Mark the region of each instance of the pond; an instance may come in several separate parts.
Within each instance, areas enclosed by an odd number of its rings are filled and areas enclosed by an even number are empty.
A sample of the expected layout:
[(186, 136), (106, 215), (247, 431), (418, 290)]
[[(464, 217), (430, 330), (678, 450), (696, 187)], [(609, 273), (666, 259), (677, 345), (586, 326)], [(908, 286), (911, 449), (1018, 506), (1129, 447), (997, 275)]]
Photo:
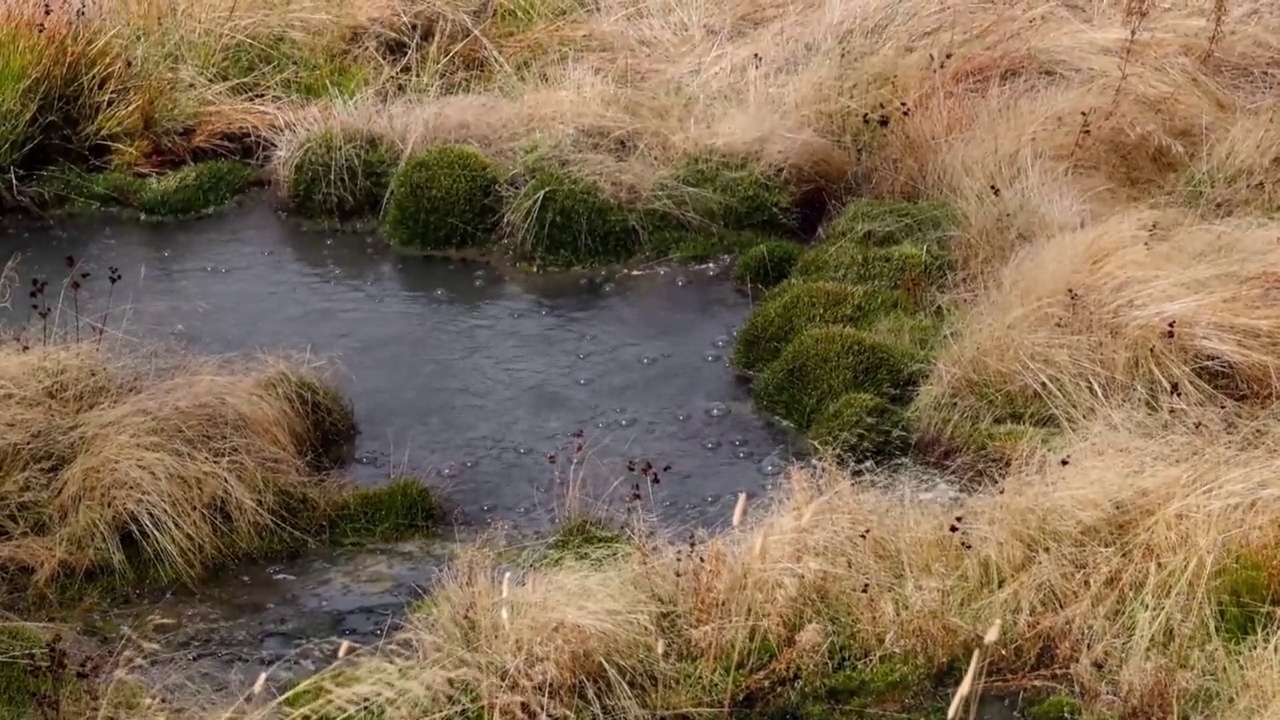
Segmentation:
[[(738, 492), (767, 493), (792, 451), (788, 437), (751, 412), (748, 390), (726, 365), (734, 330), (750, 310), (750, 301), (730, 284), (724, 267), (658, 268), (639, 274), (514, 276), (480, 264), (397, 256), (375, 237), (304, 230), (283, 220), (265, 203), (250, 203), (192, 223), (158, 226), (94, 217), (43, 223), (9, 223), (0, 234), (0, 258), (22, 252), (21, 273), (61, 281), (67, 254), (104, 274), (113, 265), (125, 276), (115, 291), (110, 327), (138, 340), (171, 340), (200, 353), (238, 353), (264, 349), (303, 351), (338, 361), (337, 381), (352, 400), (362, 429), (351, 474), (359, 483), (376, 484), (399, 472), (420, 476), (441, 489), (460, 529), (444, 533), (454, 539), (499, 521), (519, 532), (538, 532), (554, 520), (560, 492), (550, 454), (564, 452), (576, 430), (584, 431), (590, 455), (583, 469), (596, 497), (621, 499), (627, 461), (642, 457), (668, 470), (645, 502), (669, 529), (727, 522)], [(267, 664), (284, 659), (307, 666), (297, 647), (335, 635), (373, 642), (407, 601), (420, 596), (442, 558), (438, 548), (410, 542), (396, 547), (324, 552), (281, 566), (246, 566), (215, 586), (149, 601), (146, 613), (177, 621), (170, 642), (215, 677), (242, 688)], [(26, 308), (18, 303), (2, 321), (23, 322)], [(122, 624), (136, 621), (134, 608), (115, 611)], [(333, 649), (316, 650), (327, 661)]]

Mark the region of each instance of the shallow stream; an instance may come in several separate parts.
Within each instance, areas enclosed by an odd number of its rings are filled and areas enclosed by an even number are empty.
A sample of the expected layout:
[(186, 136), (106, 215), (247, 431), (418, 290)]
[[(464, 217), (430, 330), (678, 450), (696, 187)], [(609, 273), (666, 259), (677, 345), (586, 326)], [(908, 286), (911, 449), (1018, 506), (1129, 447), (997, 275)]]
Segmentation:
[[(558, 491), (548, 454), (565, 450), (574, 430), (584, 430), (590, 455), (585, 470), (598, 496), (605, 496), (633, 457), (670, 467), (651, 502), (667, 528), (725, 522), (738, 492), (767, 492), (792, 450), (787, 437), (751, 413), (747, 389), (726, 366), (734, 329), (746, 316), (751, 302), (730, 285), (724, 267), (654, 269), (642, 274), (515, 277), (483, 265), (397, 256), (374, 237), (306, 231), (284, 221), (265, 203), (251, 203), (190, 224), (154, 226), (97, 218), (6, 225), (0, 232), (0, 258), (22, 252), (21, 273), (58, 283), (65, 275), (64, 258), (71, 254), (101, 277), (113, 265), (124, 275), (114, 294), (111, 327), (136, 338), (172, 340), (200, 352), (304, 351), (338, 360), (340, 384), (353, 401), (362, 430), (352, 474), (361, 483), (376, 484), (399, 472), (421, 476), (440, 488), (457, 516), (446, 537), (465, 537), (495, 521), (534, 533), (554, 521)], [(145, 612), (173, 631), (163, 643), (231, 687), (246, 687), (263, 667), (288, 658), (298, 671), (332, 658), (332, 646), (297, 654), (299, 646), (334, 636), (374, 642), (406, 603), (420, 595), (442, 561), (438, 546), (411, 542), (396, 547), (324, 552), (280, 566), (248, 566), (211, 587), (149, 601)], [(119, 624), (136, 624), (140, 611), (124, 607), (114, 614)], [(26, 319), (20, 302), (1, 323)], [(103, 283), (90, 283), (85, 293), (102, 295)], [(102, 297), (84, 297), (87, 306), (101, 306)]]

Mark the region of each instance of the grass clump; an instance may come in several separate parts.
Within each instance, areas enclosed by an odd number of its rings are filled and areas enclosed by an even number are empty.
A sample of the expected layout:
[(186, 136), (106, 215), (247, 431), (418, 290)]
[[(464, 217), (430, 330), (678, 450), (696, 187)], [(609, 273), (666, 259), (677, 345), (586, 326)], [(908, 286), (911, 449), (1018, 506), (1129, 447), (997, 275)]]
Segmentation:
[(113, 171), (92, 174), (67, 164), (46, 170), (39, 175), (32, 188), (32, 200), (35, 205), (45, 209), (66, 211), (99, 210), (132, 206), (144, 187), (144, 180), (130, 173), (122, 171)]
[(502, 179), (496, 166), (475, 148), (459, 145), (445, 145), (425, 149), (409, 156), (393, 178), (383, 220), (383, 231), (398, 246), (426, 251), (442, 251), (483, 246), (491, 241), (500, 219), (500, 188)]
[(913, 351), (874, 340), (859, 330), (845, 327), (817, 327), (802, 332), (789, 344), (780, 356), (766, 367), (755, 382), (755, 401), (761, 409), (793, 424), (803, 430), (808, 429), (831, 400), (852, 393), (865, 393), (894, 402), (909, 400), (925, 371), (921, 357)]
[(255, 174), (252, 168), (241, 162), (230, 160), (214, 160), (181, 168), (170, 173), (149, 178), (140, 186), (136, 199), (136, 207), (145, 217), (169, 219), (194, 217), (225, 206), (247, 190), (254, 181)]
[(818, 413), (806, 436), (820, 449), (849, 462), (889, 459), (903, 455), (911, 446), (912, 432), (907, 413), (877, 396), (865, 393), (851, 393), (837, 400)]
[(825, 325), (846, 325), (855, 327), (868, 325), (892, 310), (895, 305), (892, 296), (865, 288), (840, 283), (822, 282), (797, 282), (784, 284), (758, 306), (741, 329), (735, 342), (732, 363), (744, 372), (759, 372), (780, 356), (794, 338), (809, 328)]
[(780, 177), (750, 162), (715, 156), (702, 156), (689, 159), (660, 190), (661, 208), (678, 222), (695, 227), (708, 227), (735, 230), (750, 230), (768, 233), (787, 234), (796, 230), (790, 190)]
[(566, 563), (603, 562), (616, 559), (627, 552), (628, 538), (624, 533), (611, 527), (602, 520), (591, 517), (576, 517), (568, 520), (558, 528), (540, 554), (540, 566), (551, 567)]
[(333, 542), (344, 543), (375, 541), (394, 541), (429, 533), (436, 528), (443, 517), (443, 509), (433, 490), (417, 478), (397, 477), (384, 486), (369, 488), (355, 488), (339, 496), (328, 520), (329, 539)]
[(314, 530), (306, 524), (318, 515), (327, 492), (317, 473), (316, 458), (337, 456), (320, 445), (345, 440), (350, 415), (338, 395), (305, 369), (291, 368), (273, 360), (209, 360), (188, 356), (168, 357), (123, 347), (99, 347), (97, 342), (40, 341), (39, 336), (23, 345), (6, 342), (0, 350), (0, 403), (7, 409), (0, 430), (0, 491), (9, 500), (0, 510), (0, 574), (49, 589), (59, 580), (86, 574), (192, 580), (223, 563), (305, 541)]
[(382, 137), (368, 132), (342, 132), (331, 128), (303, 136), (283, 161), (284, 180), (289, 208), (303, 217), (320, 220), (345, 221), (378, 216), (389, 190), (398, 161), (398, 154), (394, 147)]
[(804, 247), (796, 243), (783, 240), (774, 240), (759, 244), (746, 251), (739, 259), (734, 271), (734, 280), (740, 284), (768, 289), (780, 284), (788, 278), (804, 252)]
[(607, 197), (598, 186), (569, 172), (540, 163), (534, 163), (525, 170), (524, 184), (508, 205), (506, 220), (513, 251), (518, 258), (552, 266), (584, 267), (622, 262), (631, 258), (640, 250), (638, 233), (625, 209)]
[(714, 261), (729, 257), (736, 257), (764, 242), (769, 242), (768, 237), (749, 231), (668, 229), (649, 231), (645, 240), (645, 255), (656, 260), (666, 260), (684, 263), (700, 263)]
[(218, 38), (216, 42), (207, 42), (200, 45), (194, 54), (194, 62), (205, 71), (208, 79), (217, 84), (228, 94), (251, 100), (318, 100), (335, 98), (349, 100), (370, 86), (375, 74), (372, 67), (362, 62), (341, 43), (325, 37), (302, 37), (279, 28), (268, 29)]
[(888, 247), (908, 243), (920, 245), (936, 245), (942, 242), (955, 225), (954, 214), (947, 205), (936, 202), (912, 202), (882, 199), (855, 199), (846, 206), (826, 231), (826, 243), (847, 244), (865, 247)]
[(1021, 716), (1026, 720), (1079, 720), (1084, 717), (1083, 707), (1079, 701), (1065, 695), (1052, 695), (1024, 702), (1020, 710)]

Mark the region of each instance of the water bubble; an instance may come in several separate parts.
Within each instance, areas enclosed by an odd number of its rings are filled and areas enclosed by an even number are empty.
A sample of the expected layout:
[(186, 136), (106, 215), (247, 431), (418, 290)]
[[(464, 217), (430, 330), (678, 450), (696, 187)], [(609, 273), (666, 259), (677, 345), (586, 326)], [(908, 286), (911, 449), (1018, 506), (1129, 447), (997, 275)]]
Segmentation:
[(744, 437), (738, 436), (732, 439), (731, 444), (735, 447), (743, 447), (747, 445), (749, 441)]
[(721, 440), (714, 438), (710, 438), (705, 440), (701, 442), (702, 447), (707, 450), (713, 450), (718, 449), (721, 445)]
[(580, 378), (576, 380), (576, 384), (580, 386), (588, 386), (592, 381), (588, 378)]
[(619, 420), (618, 423), (623, 428), (635, 426), (637, 419), (633, 417), (627, 417)]
[(707, 407), (706, 414), (711, 417), (717, 418), (726, 416), (730, 414), (730, 410), (727, 405), (721, 402), (715, 402)]
[(275, 250), (264, 250), (260, 253), (264, 256), (271, 256), (275, 254)]
[(541, 308), (539, 312), (541, 316), (545, 316), (549, 315), (550, 311), (548, 308)]
[(739, 336), (739, 332), (740, 332), (738, 328), (735, 328), (730, 331), (730, 337), (736, 340)]
[(781, 474), (785, 469), (785, 464), (775, 455), (771, 455), (760, 462), (758, 468), (759, 472), (766, 476), (776, 476)]
[(662, 502), (663, 507), (671, 507), (674, 505), (674, 501), (673, 501), (669, 499), (664, 499)]
[(481, 505), (482, 511), (487, 512), (491, 512), (495, 509), (495, 505), (492, 503), (485, 503)]
[(463, 462), (463, 466), (469, 469), (474, 468), (478, 465), (478, 461), (472, 459), (468, 459)]
[(656, 363), (657, 359), (652, 356), (644, 356), (640, 359), (640, 363), (644, 365), (652, 365)]
[(748, 449), (743, 448), (739, 448), (734, 451), (733, 455), (737, 459), (742, 460), (749, 459), (752, 454)]
[(768, 492), (772, 492), (775, 488), (775, 484), (771, 482), (765, 482), (761, 484), (762, 489)]
[(595, 422), (595, 427), (599, 429), (606, 428), (607, 422), (603, 420), (599, 420)]
[(577, 358), (581, 360), (585, 360), (588, 356), (588, 353), (587, 353), (579, 352), (581, 353), (577, 353)]
[(704, 361), (711, 363), (712, 362), (716, 362), (722, 359), (721, 355), (713, 352), (709, 352), (704, 355)]
[(518, 319), (524, 316), (522, 312), (516, 311), (512, 311), (509, 316), (513, 319)]
[(454, 463), (448, 463), (441, 469), (441, 475), (446, 478), (453, 478), (458, 476), (460, 471), (458, 466)]
[(681, 276), (676, 279), (676, 285), (682, 287), (688, 285), (689, 281), (686, 277)]
[(448, 296), (448, 292), (443, 288), (436, 288), (433, 293), (434, 296), (438, 298), (444, 298)]
[(687, 412), (683, 411), (676, 412), (676, 420), (682, 422), (687, 421), (691, 418), (691, 414)]
[(486, 285), (486, 281), (482, 278), (476, 278), (473, 282), (473, 287), (483, 287)]
[(529, 510), (526, 506), (521, 506), (516, 508), (516, 513), (522, 515), (528, 514)]
[(621, 407), (615, 407), (611, 410), (616, 414), (621, 414), (625, 412), (627, 408)]
[(704, 501), (708, 504), (713, 504), (719, 499), (715, 496), (709, 494), (704, 496)]
[(516, 450), (517, 454), (526, 455), (533, 451), (527, 446), (517, 446), (515, 450)]
[(602, 287), (602, 292), (612, 294), (616, 289), (616, 285), (611, 282), (607, 282)]
[(325, 239), (325, 244), (331, 246), (335, 243), (334, 238), (330, 237)]
[[(473, 277), (477, 277), (477, 278), (485, 276), (486, 272), (483, 268), (477, 270), (473, 272)], [(450, 267), (453, 268), (452, 264)]]
[(727, 348), (732, 342), (731, 338), (727, 336), (718, 336), (712, 343), (714, 347), (721, 349)]
[(590, 283), (590, 278), (584, 277), (579, 279), (579, 285), (585, 287)]
[(584, 339), (588, 341), (594, 340), (598, 336), (594, 333), (589, 332), (584, 335)]

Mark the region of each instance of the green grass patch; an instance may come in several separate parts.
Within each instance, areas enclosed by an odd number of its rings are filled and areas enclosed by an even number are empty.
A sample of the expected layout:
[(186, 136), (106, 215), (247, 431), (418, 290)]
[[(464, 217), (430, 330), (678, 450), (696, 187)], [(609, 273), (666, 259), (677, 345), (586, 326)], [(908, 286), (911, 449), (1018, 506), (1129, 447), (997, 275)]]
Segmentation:
[(1260, 636), (1275, 627), (1280, 596), (1270, 566), (1253, 553), (1240, 552), (1217, 569), (1211, 591), (1214, 608), (1215, 626), (1219, 635), (1234, 643), (1241, 643)]
[(444, 515), (442, 507), (433, 490), (420, 480), (408, 477), (396, 477), (384, 486), (354, 489), (340, 497), (329, 520), (328, 533), (331, 542), (342, 544), (376, 541), (393, 541), (429, 534), (437, 528)]
[(284, 172), (290, 210), (306, 218), (341, 222), (378, 216), (389, 190), (398, 162), (398, 153), (395, 147), (385, 139), (371, 132), (344, 132), (333, 129), (325, 129), (307, 136), (298, 143), (284, 163)]
[(668, 260), (683, 263), (701, 263), (739, 256), (759, 244), (770, 241), (772, 237), (749, 231), (741, 231), (706, 229), (699, 230), (677, 229), (663, 229), (650, 232), (645, 241), (645, 256), (657, 260)]
[(69, 211), (73, 212), (128, 207), (134, 204), (144, 185), (143, 179), (122, 171), (114, 171), (92, 174), (71, 166), (63, 165), (46, 170), (37, 176), (31, 190), (32, 201), (37, 206), (47, 210)]
[(251, 99), (294, 99), (317, 100), (330, 98), (353, 99), (368, 88), (374, 78), (367, 64), (362, 62), (338, 42), (324, 42), (329, 38), (311, 38), (304, 40), (281, 29), (240, 35), (218, 34), (216, 42), (205, 42), (196, 47), (194, 60), (198, 67), (203, 67), (211, 80), (233, 95)]
[(866, 393), (896, 404), (909, 400), (927, 370), (922, 356), (915, 351), (874, 340), (858, 330), (845, 327), (819, 327), (804, 331), (789, 344), (781, 355), (762, 372), (755, 382), (755, 401), (762, 410), (790, 422), (803, 431), (809, 429), (831, 400), (852, 393)]
[(904, 455), (910, 448), (913, 435), (908, 415), (902, 408), (895, 406), (876, 396), (865, 393), (850, 393), (832, 403), (818, 414), (807, 434), (808, 438), (819, 448), (849, 462), (859, 462), (867, 460), (886, 460)]
[(798, 243), (784, 240), (772, 240), (758, 244), (743, 253), (734, 269), (734, 279), (738, 284), (768, 289), (780, 284), (788, 278), (804, 253), (804, 247)]
[(1084, 710), (1082, 704), (1077, 700), (1065, 695), (1056, 694), (1036, 699), (1024, 699), (1019, 710), (1021, 717), (1025, 720), (1079, 720), (1084, 717)]
[(79, 716), (88, 711), (88, 693), (84, 683), (76, 676), (74, 667), (66, 666), (66, 649), (29, 627), (19, 624), (0, 624), (0, 720), (24, 720), (46, 716), (58, 718)]
[(230, 160), (215, 160), (184, 167), (167, 174), (147, 178), (137, 192), (136, 207), (145, 217), (159, 219), (174, 219), (195, 217), (228, 205), (237, 197), (247, 191), (254, 180), (254, 170), (246, 164)]
[(892, 295), (865, 288), (832, 282), (789, 282), (782, 286), (758, 305), (739, 332), (731, 361), (738, 369), (748, 372), (759, 372), (780, 356), (794, 338), (809, 328), (826, 325), (867, 326), (894, 310), (898, 304)]
[(597, 185), (570, 172), (536, 162), (523, 169), (523, 185), (507, 205), (506, 219), (511, 248), (517, 258), (545, 265), (564, 267), (589, 267), (623, 262), (635, 256), (640, 249), (639, 235), (627, 210), (607, 197)]
[(942, 242), (954, 227), (954, 216), (948, 205), (936, 202), (913, 202), (879, 199), (855, 199), (846, 206), (826, 231), (826, 243), (848, 243), (868, 247), (887, 247), (908, 243), (932, 245)]
[(431, 252), (486, 246), (491, 242), (500, 220), (500, 190), (502, 179), (497, 166), (475, 148), (459, 145), (445, 145), (428, 148), (411, 155), (400, 168), (393, 180), (383, 219), (383, 230), (390, 240), (401, 247)]
[(613, 560), (625, 555), (628, 547), (628, 539), (624, 533), (607, 525), (604, 521), (593, 518), (577, 518), (567, 522), (557, 529), (540, 554), (538, 564), (544, 567), (554, 567), (565, 563), (598, 562)]

